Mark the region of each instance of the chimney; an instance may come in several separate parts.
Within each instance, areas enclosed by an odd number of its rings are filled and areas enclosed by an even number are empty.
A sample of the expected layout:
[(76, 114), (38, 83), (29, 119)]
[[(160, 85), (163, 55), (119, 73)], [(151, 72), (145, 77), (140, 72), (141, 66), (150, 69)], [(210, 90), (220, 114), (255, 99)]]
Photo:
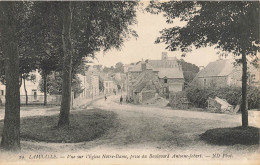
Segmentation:
[(146, 70), (146, 63), (141, 63), (141, 67), (142, 71)]

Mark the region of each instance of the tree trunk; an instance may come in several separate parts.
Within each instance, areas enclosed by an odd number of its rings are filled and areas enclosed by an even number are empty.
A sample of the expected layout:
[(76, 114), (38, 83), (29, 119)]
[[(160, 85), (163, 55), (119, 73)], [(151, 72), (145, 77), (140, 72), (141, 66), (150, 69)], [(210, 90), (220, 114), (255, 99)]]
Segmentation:
[(241, 107), (242, 119), (242, 125), (243, 127), (247, 127), (248, 125), (248, 117), (247, 100), (247, 64), (246, 55), (245, 51), (242, 51), (242, 62), (243, 66), (242, 71), (242, 103)]
[(48, 105), (47, 104), (47, 74), (45, 73), (43, 73), (43, 78), (44, 92), (44, 106)]
[(5, 110), (4, 125), (1, 144), (4, 149), (9, 150), (20, 150), (20, 97), (19, 74), (19, 60), (16, 35), (16, 21), (14, 12), (16, 12), (15, 7), (13, 2), (0, 2), (0, 11), (1, 23), (0, 29), (2, 40), (3, 53), (5, 58), (5, 65), (6, 87), (6, 99)]
[(26, 87), (26, 83), (25, 78), (23, 78), (24, 88), (26, 99), (26, 105), (28, 105), (28, 96)]
[(22, 85), (22, 78), (23, 80), (22, 75), (21, 73), (19, 76), (19, 87), (23, 86)]
[(68, 127), (69, 125), (70, 103), (71, 105), (71, 81), (72, 61), (72, 46), (70, 33), (71, 29), (72, 17), (71, 2), (64, 2), (62, 7), (63, 13), (63, 24), (62, 35), (63, 51), (64, 55), (63, 68), (63, 75), (62, 80), (63, 78), (62, 87), (62, 97), (60, 113), (59, 118), (58, 127)]

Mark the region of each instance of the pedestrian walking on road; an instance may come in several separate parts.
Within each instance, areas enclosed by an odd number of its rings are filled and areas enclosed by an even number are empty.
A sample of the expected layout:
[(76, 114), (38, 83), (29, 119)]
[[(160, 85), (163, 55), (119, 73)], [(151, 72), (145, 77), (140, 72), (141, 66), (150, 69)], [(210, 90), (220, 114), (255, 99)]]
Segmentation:
[(105, 94), (105, 102), (107, 100), (107, 96)]
[(128, 99), (128, 96), (126, 96), (126, 101), (127, 105), (129, 101)]
[(131, 103), (133, 101), (131, 97), (129, 99), (129, 103)]
[(121, 106), (122, 105), (123, 99), (122, 95), (121, 94), (120, 101)]

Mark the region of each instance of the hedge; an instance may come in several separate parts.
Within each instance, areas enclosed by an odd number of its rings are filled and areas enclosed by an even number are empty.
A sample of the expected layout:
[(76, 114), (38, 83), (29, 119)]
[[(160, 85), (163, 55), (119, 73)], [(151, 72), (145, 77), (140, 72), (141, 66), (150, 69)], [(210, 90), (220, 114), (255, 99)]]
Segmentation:
[[(215, 88), (217, 89), (211, 88), (202, 88), (194, 86), (190, 86), (185, 90), (187, 94), (188, 101), (189, 101), (195, 106), (199, 108), (206, 108), (207, 106), (207, 100), (209, 97), (213, 98), (218, 97), (226, 100), (229, 104), (234, 105), (241, 105), (242, 99), (242, 89), (239, 87), (231, 87)], [(254, 87), (248, 87), (248, 96), (247, 94), (248, 102), (248, 109), (256, 109), (260, 107), (260, 91), (258, 88)]]

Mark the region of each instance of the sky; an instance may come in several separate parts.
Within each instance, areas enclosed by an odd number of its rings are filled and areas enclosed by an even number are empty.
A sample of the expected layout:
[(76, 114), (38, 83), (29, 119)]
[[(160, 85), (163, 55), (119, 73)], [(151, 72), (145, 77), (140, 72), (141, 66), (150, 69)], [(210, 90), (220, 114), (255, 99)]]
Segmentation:
[(178, 51), (171, 52), (166, 50), (166, 46), (164, 43), (156, 44), (154, 42), (160, 35), (159, 31), (163, 30), (161, 29), (172, 27), (178, 25), (183, 25), (184, 23), (177, 21), (172, 24), (166, 24), (165, 19), (162, 15), (157, 15), (151, 14), (145, 11), (137, 11), (137, 18), (138, 22), (137, 25), (133, 26), (139, 36), (138, 38), (132, 38), (124, 43), (124, 46), (119, 50), (114, 49), (109, 51), (105, 53), (104, 52), (100, 52), (96, 55), (97, 59), (93, 63), (103, 65), (108, 67), (113, 66), (118, 62), (122, 62), (124, 64), (128, 64), (132, 62), (137, 62), (143, 59), (144, 60), (148, 59), (152, 60), (161, 59), (162, 52), (168, 52), (168, 56), (173, 57), (177, 57), (178, 59), (182, 58), (186, 61), (197, 65), (198, 66), (206, 66), (210, 62), (215, 61), (220, 58), (217, 54), (218, 51), (211, 47), (204, 48), (198, 49), (194, 49), (191, 53), (187, 53), (187, 57), (181, 57), (182, 52)]

